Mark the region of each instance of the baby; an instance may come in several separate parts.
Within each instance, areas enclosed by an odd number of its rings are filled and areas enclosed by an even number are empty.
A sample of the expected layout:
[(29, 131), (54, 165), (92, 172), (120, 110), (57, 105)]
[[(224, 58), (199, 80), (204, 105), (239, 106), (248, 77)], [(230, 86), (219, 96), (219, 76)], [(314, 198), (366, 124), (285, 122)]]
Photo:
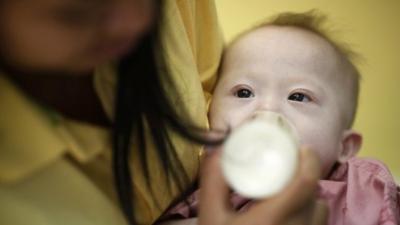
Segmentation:
[[(215, 90), (209, 113), (211, 129), (233, 129), (242, 123), (253, 118), (257, 113), (270, 111), (282, 114), (293, 124), (299, 136), (301, 144), (317, 152), (321, 159), (323, 179), (319, 185), (319, 197), (327, 202), (329, 209), (329, 224), (358, 224), (362, 225), (385, 224), (400, 224), (400, 211), (399, 190), (385, 166), (374, 160), (354, 158), (355, 154), (359, 151), (362, 141), (361, 135), (352, 129), (357, 106), (360, 75), (351, 60), (354, 53), (344, 45), (331, 39), (320, 27), (325, 17), (318, 17), (312, 12), (302, 14), (282, 13), (272, 21), (250, 30), (239, 36), (227, 49), (224, 55), (220, 78)], [(233, 203), (237, 209), (250, 204), (242, 199)], [(185, 210), (180, 209), (181, 215), (185, 215)], [(192, 203), (190, 212), (195, 208)]]

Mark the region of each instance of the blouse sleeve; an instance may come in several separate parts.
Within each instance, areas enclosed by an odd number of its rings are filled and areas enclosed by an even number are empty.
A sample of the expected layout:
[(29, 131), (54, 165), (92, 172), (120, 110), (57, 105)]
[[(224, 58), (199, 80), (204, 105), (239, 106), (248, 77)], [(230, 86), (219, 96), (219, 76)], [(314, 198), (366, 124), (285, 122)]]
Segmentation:
[[(198, 110), (202, 116), (202, 120), (206, 120), (204, 113), (208, 109), (208, 104), (211, 98), (211, 94), (216, 82), (217, 76), (217, 71), (219, 66), (223, 48), (223, 39), (217, 17), (215, 5), (213, 0), (191, 1), (165, 1), (166, 5), (165, 19), (164, 20), (162, 42), (164, 48), (162, 53), (166, 61), (170, 73), (176, 82), (179, 90), (184, 96), (180, 96), (185, 103), (193, 109), (196, 106), (202, 107)], [(199, 112), (189, 110), (189, 113), (193, 116)], [(204, 125), (204, 121), (199, 123)]]

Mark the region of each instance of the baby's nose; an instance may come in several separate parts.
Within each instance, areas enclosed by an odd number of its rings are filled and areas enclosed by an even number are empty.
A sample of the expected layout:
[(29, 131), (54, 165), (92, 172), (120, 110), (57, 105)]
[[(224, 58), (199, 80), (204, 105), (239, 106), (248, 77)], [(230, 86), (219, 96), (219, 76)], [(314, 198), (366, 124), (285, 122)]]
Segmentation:
[(280, 112), (282, 105), (283, 102), (281, 100), (279, 96), (273, 93), (266, 95), (261, 98), (259, 98), (257, 103), (255, 113), (270, 111), (275, 112)]
[(264, 108), (259, 108), (253, 112), (253, 113), (251, 117), (253, 119), (258, 118), (256, 117), (262, 116), (266, 114), (272, 114), (270, 113), (276, 114), (280, 114), (282, 113), (280, 109), (281, 108), (275, 107), (262, 107)]
[(264, 111), (256, 111), (251, 118), (251, 120), (262, 118), (268, 118), (268, 120), (273, 121), (277, 121), (284, 117), (283, 116), (283, 115), (278, 112), (272, 111), (262, 110)]

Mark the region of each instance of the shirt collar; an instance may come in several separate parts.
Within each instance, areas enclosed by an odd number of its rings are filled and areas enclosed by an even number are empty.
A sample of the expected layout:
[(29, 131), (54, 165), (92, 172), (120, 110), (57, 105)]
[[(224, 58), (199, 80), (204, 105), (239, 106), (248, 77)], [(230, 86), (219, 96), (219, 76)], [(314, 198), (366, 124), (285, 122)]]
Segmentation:
[(3, 75), (0, 74), (0, 179), (0, 183), (7, 182), (14, 182), (27, 176), (53, 162), (64, 154), (69, 154), (77, 161), (81, 163), (85, 163), (109, 147), (109, 133), (106, 129), (92, 125), (66, 119), (61, 116), (50, 116), (49, 112), (32, 101), (26, 96), (11, 82)]

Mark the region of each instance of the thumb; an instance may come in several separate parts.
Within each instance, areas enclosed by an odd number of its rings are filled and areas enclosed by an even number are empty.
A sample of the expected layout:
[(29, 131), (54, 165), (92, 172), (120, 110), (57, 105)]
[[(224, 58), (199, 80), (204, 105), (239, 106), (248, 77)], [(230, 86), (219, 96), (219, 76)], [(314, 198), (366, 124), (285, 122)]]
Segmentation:
[(225, 181), (221, 170), (220, 163), (221, 151), (217, 150), (207, 155), (203, 163), (200, 180), (200, 190), (199, 213), (199, 224), (209, 225), (216, 224), (223, 224), (227, 219), (233, 212), (233, 211), (229, 202), (229, 189)]

